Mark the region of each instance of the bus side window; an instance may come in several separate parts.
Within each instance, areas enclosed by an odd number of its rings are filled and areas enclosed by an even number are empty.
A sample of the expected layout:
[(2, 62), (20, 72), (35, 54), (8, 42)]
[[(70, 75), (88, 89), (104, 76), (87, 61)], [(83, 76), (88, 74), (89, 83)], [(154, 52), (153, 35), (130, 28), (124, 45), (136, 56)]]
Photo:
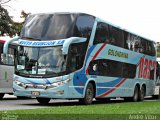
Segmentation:
[(9, 52), (8, 56), (7, 60), (8, 58), (8, 65), (14, 65), (14, 52), (15, 52), (13, 48), (9, 48)]
[(100, 23), (97, 24), (97, 26), (94, 40), (93, 44), (97, 44), (107, 42), (109, 42), (109, 28), (108, 24), (100, 22)]
[(1, 61), (0, 62), (1, 64), (10, 65), (14, 65), (14, 56), (15, 50), (13, 48), (9, 47), (9, 50), (7, 55), (4, 55), (3, 52), (3, 46), (0, 46), (0, 50), (1, 56), (0, 57)]
[(124, 35), (122, 34), (124, 34), (122, 30), (118, 28), (111, 26), (109, 26), (109, 31), (110, 41), (109, 39), (110, 43), (110, 44), (120, 47), (124, 48)]
[(92, 75), (99, 75), (100, 74), (99, 67), (98, 60), (94, 60), (96, 61), (91, 61), (89, 65), (89, 74)]
[[(99, 60), (92, 61), (90, 62), (89, 67), (89, 74), (92, 75), (106, 76), (115, 77), (121, 77), (122, 75), (122, 65), (124, 65), (120, 62), (111, 60), (103, 59), (97, 59)], [(116, 68), (118, 69), (115, 69)]]
[(94, 22), (94, 18), (92, 16), (84, 15), (80, 15), (82, 16), (78, 16), (76, 23), (76, 26), (74, 32), (75, 32), (75, 36), (81, 37), (85, 37), (85, 38), (89, 39), (89, 38), (91, 34), (92, 29)]
[(125, 36), (125, 41), (127, 45), (129, 50), (131, 50), (135, 52), (143, 53), (144, 49), (143, 48), (143, 44), (141, 38), (133, 34), (127, 33), (126, 31)]
[(148, 41), (147, 42), (147, 54), (151, 56), (155, 56), (156, 55), (156, 51), (154, 46), (152, 42)]

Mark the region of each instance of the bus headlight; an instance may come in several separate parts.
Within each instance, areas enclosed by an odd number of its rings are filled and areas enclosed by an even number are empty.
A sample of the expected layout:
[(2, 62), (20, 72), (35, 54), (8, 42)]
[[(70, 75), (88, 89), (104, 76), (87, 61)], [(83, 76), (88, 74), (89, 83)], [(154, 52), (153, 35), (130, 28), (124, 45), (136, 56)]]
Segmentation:
[(18, 85), (19, 85), (21, 84), (22, 83), (16, 80), (14, 82)]
[(55, 87), (58, 86), (62, 85), (69, 82), (71, 79), (69, 78), (65, 80), (52, 83), (51, 86)]
[(26, 88), (27, 86), (25, 83), (15, 80), (15, 83), (20, 86)]

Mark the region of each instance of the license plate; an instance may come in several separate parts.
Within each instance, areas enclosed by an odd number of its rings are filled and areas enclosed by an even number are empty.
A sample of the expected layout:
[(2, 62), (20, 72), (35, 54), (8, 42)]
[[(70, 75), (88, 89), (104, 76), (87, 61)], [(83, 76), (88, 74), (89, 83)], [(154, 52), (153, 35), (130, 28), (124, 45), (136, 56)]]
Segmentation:
[(33, 91), (30, 93), (34, 96), (39, 96), (40, 94), (41, 93), (37, 91)]

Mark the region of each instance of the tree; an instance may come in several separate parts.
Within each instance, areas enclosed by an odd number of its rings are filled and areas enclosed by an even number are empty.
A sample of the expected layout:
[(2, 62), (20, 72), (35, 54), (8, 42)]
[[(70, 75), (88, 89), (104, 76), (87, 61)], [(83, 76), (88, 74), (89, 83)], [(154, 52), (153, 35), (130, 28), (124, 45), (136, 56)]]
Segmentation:
[(160, 42), (157, 42), (157, 46), (156, 44), (157, 50), (157, 57), (160, 57)]
[[(12, 36), (16, 34), (17, 33), (19, 34), (21, 30), (22, 26), (24, 22), (20, 23), (14, 22), (12, 19), (9, 15), (7, 9), (4, 8), (9, 7), (11, 6), (7, 6), (6, 3), (10, 2), (12, 0), (0, 0), (0, 35), (4, 35), (2, 34), (6, 33), (10, 36)], [(23, 11), (23, 13), (21, 13), (23, 18), (26, 18), (28, 14)]]
[(23, 9), (21, 12), (21, 18), (22, 18), (26, 19), (29, 14), (32, 14), (30, 13), (26, 13)]
[[(13, 22), (10, 16), (9, 15), (7, 10), (1, 6), (1, 4), (0, 5), (0, 30), (2, 35), (5, 33), (9, 33), (7, 34), (11, 33), (10, 26), (11, 26)], [(0, 2), (1, 3), (1, 0)]]

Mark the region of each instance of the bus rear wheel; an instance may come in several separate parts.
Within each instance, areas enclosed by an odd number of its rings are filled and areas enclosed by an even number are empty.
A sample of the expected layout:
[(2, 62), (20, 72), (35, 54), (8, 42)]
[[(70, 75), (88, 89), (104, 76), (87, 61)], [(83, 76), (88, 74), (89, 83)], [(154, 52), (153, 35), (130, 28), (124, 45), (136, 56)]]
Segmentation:
[(44, 105), (49, 103), (50, 99), (51, 98), (40, 98), (38, 97), (36, 98), (37, 100), (40, 104), (44, 104)]
[(133, 97), (131, 98), (133, 102), (137, 102), (138, 100), (139, 95), (138, 92), (139, 94), (138, 86), (135, 86), (134, 93)]
[(139, 101), (143, 101), (145, 96), (145, 91), (146, 91), (144, 86), (143, 85), (139, 93)]
[(80, 103), (87, 105), (92, 104), (94, 95), (94, 88), (92, 83), (89, 83), (87, 86), (85, 93), (85, 94), (84, 98), (80, 99), (79, 100)]
[(3, 99), (4, 95), (4, 93), (0, 93), (0, 99)]

